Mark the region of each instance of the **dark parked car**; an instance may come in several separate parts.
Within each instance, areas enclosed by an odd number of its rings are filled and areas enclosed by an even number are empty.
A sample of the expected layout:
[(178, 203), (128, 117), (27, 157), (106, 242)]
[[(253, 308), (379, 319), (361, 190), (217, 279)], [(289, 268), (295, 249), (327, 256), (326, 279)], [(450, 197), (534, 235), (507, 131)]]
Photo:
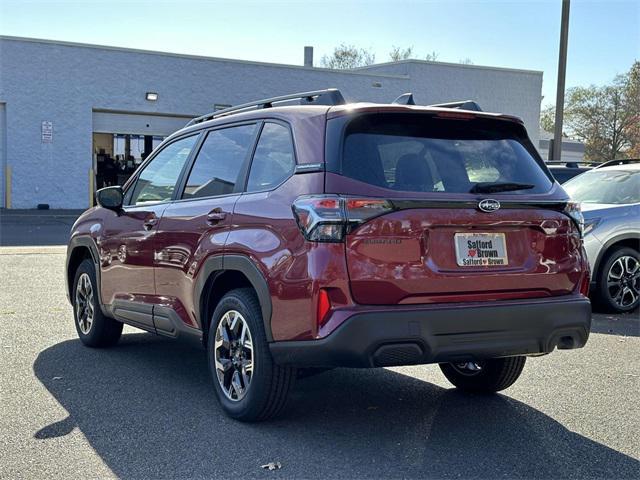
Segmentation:
[(195, 338), (205, 344), (217, 396), (226, 414), (245, 421), (269, 418), (282, 410), (299, 368), (366, 367), (437, 363), (453, 385), (467, 391), (493, 392), (507, 388), (519, 377), (527, 357), (584, 346), (590, 330), (589, 273), (581, 236), (582, 214), (550, 174), (517, 118), (471, 110), (473, 102), (424, 107), (415, 105), (404, 95), (401, 104), (346, 104), (337, 90), (327, 90), (265, 100), (213, 113), (197, 119), (164, 141), (123, 187), (108, 187), (97, 192), (98, 207), (86, 211), (73, 227), (67, 258), (67, 284), (80, 340), (90, 347), (114, 346), (125, 323), (163, 336)]
[(546, 164), (549, 170), (557, 181), (562, 184), (575, 177), (587, 171), (591, 170), (594, 167), (580, 162), (567, 161), (569, 162), (555, 161), (548, 161)]

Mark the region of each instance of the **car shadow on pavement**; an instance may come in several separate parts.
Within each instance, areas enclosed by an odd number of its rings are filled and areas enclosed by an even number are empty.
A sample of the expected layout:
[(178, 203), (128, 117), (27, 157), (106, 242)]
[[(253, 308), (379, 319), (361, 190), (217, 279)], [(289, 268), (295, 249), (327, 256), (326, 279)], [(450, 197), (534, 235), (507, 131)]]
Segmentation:
[[(32, 435), (43, 442), (65, 435), (77, 427), (116, 476), (127, 478), (243, 477), (348, 478), (412, 477), (417, 478), (459, 478), (636, 477), (640, 463), (632, 458), (570, 431), (544, 413), (503, 395), (473, 397), (386, 369), (364, 370), (339, 369), (299, 381), (287, 411), (278, 420), (257, 424), (243, 424), (226, 418), (216, 403), (203, 351), (188, 345), (145, 334), (127, 334), (118, 346), (108, 350), (87, 349), (77, 340), (64, 341), (41, 352), (33, 365), (36, 376), (68, 413), (68, 417), (44, 426)], [(269, 462), (281, 462), (282, 470), (268, 471), (259, 467)]]

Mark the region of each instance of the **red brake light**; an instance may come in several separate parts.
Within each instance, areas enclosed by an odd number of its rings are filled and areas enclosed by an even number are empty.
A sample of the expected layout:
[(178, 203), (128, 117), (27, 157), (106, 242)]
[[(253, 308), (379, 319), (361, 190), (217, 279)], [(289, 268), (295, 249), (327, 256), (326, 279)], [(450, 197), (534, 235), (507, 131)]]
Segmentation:
[(476, 118), (476, 115), (470, 113), (454, 112), (440, 112), (435, 115), (440, 118), (450, 119), (467, 120), (471, 120)]
[(331, 302), (328, 293), (326, 289), (320, 289), (318, 294), (317, 313), (317, 324), (320, 328), (324, 323), (325, 318), (327, 314), (331, 308)]
[(582, 279), (580, 286), (580, 294), (581, 294), (586, 297), (589, 295), (590, 283), (590, 277), (589, 273), (585, 273)]
[(346, 201), (347, 209), (349, 210), (375, 207), (389, 203), (385, 200), (381, 199), (355, 199), (347, 198)]
[(340, 206), (339, 199), (335, 198), (327, 198), (323, 199), (320, 199), (316, 200), (315, 204), (317, 207), (329, 209), (338, 209)]

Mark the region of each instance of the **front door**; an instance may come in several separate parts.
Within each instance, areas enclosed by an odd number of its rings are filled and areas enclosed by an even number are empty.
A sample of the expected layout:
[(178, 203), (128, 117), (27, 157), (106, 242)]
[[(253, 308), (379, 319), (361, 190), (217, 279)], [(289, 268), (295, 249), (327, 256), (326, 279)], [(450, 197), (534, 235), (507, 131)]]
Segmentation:
[(198, 135), (181, 138), (166, 145), (146, 164), (126, 193), (126, 203), (121, 212), (111, 214), (105, 218), (98, 244), (101, 260), (101, 296), (103, 303), (110, 305), (114, 315), (143, 328), (153, 329), (152, 306), (156, 301), (156, 294), (154, 282), (154, 255), (155, 237), (162, 214), (174, 196), (177, 182), (198, 137)]
[[(255, 123), (220, 128), (208, 132), (197, 153), (178, 199), (166, 208), (161, 220), (155, 243), (156, 291), (161, 303), (162, 318), (176, 318), (188, 327), (201, 328), (200, 319), (195, 318), (193, 300), (194, 282), (204, 259), (213, 256), (222, 255), (226, 240), (233, 225), (233, 212), (235, 204), (244, 186), (243, 176), (255, 139), (257, 128)], [(161, 315), (156, 315), (156, 327), (160, 329)], [(166, 321), (166, 328), (173, 328), (172, 322)]]

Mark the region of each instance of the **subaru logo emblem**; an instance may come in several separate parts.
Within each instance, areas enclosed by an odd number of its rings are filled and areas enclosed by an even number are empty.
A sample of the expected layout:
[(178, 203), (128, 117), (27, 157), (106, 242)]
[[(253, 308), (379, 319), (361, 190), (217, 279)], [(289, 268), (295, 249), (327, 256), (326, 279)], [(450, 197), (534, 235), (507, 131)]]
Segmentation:
[(500, 202), (494, 199), (482, 199), (478, 204), (478, 206), (479, 210), (490, 213), (496, 211), (501, 208), (500, 207)]

